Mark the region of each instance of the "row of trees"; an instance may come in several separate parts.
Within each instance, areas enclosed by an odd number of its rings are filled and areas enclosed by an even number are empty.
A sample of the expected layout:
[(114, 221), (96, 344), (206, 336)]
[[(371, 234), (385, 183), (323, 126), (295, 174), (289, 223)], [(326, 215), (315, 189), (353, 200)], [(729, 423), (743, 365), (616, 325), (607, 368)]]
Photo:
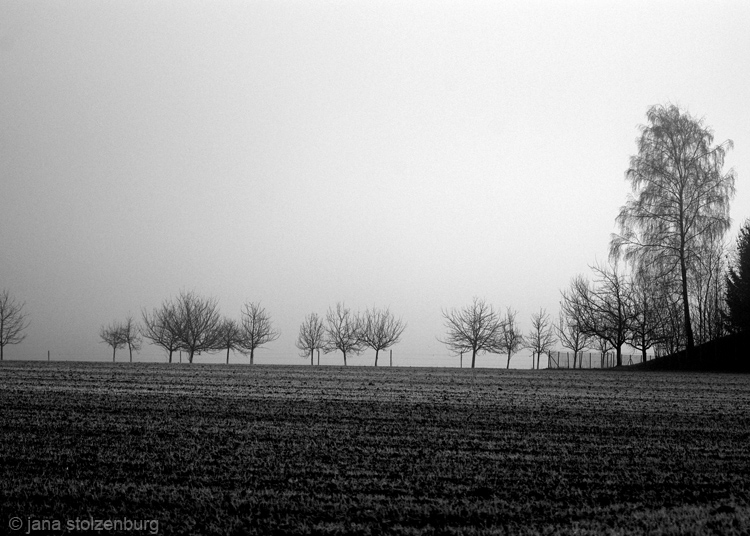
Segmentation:
[[(174, 352), (188, 352), (188, 361), (192, 364), (195, 354), (226, 350), (227, 364), (232, 350), (247, 355), (253, 365), (255, 350), (279, 338), (279, 333), (274, 327), (267, 311), (257, 303), (249, 302), (244, 304), (239, 321), (221, 316), (217, 299), (202, 297), (193, 292), (182, 292), (174, 299), (167, 300), (150, 312), (142, 310), (142, 324), (137, 323), (130, 315), (124, 322), (115, 322), (100, 329), (100, 339), (113, 350), (112, 358), (115, 362), (117, 350), (127, 347), (132, 361), (132, 352), (140, 350), (144, 337), (167, 352), (168, 362), (172, 362)], [(398, 343), (406, 325), (387, 309), (368, 309), (363, 314), (353, 312), (339, 302), (335, 307), (328, 310), (325, 323), (314, 313), (307, 316), (300, 329), (296, 344), (305, 359), (309, 354), (312, 365), (315, 352), (342, 351), (345, 366), (348, 356), (360, 354), (366, 347), (376, 351), (375, 362), (376, 367), (380, 351), (387, 349)]]
[(481, 299), (474, 297), (472, 304), (460, 309), (452, 309), (443, 312), (447, 334), (441, 341), (455, 354), (471, 353), (471, 368), (475, 368), (476, 356), (482, 353), (494, 353), (507, 355), (506, 369), (510, 366), (511, 357), (523, 348), (532, 350), (532, 367), (536, 357), (536, 368), (539, 368), (540, 357), (551, 349), (556, 341), (554, 333), (555, 328), (544, 308), (531, 316), (532, 328), (526, 336), (522, 335), (517, 322), (517, 312), (508, 307), (504, 316), (495, 311), (492, 305)]
[(193, 292), (183, 292), (174, 299), (169, 299), (150, 312), (142, 310), (142, 324), (138, 324), (130, 316), (123, 322), (101, 327), (100, 339), (112, 348), (114, 362), (117, 349), (128, 347), (132, 363), (132, 352), (140, 350), (143, 337), (167, 351), (168, 362), (172, 362), (174, 352), (186, 352), (191, 364), (195, 355), (206, 352), (226, 350), (227, 364), (232, 349), (250, 357), (250, 363), (253, 363), (255, 350), (279, 337), (279, 333), (273, 327), (269, 313), (258, 303), (249, 302), (244, 304), (240, 321), (220, 316), (217, 299), (201, 297)]
[(400, 318), (396, 318), (388, 309), (368, 309), (363, 313), (354, 313), (342, 303), (337, 303), (336, 308), (329, 308), (324, 321), (315, 313), (308, 315), (300, 327), (296, 345), (303, 358), (309, 356), (313, 366), (315, 352), (318, 351), (318, 363), (321, 349), (324, 353), (342, 351), (344, 364), (347, 365), (347, 355), (358, 355), (368, 348), (375, 351), (375, 366), (377, 366), (380, 351), (386, 350), (398, 343), (406, 326)]

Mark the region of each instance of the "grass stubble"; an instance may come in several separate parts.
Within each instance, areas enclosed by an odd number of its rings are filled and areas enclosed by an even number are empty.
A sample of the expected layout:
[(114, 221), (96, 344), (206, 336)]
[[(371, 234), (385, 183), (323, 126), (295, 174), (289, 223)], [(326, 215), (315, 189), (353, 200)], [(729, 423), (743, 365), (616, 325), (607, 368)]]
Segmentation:
[(746, 375), (612, 371), (529, 371), (336, 367), (5, 362), (0, 365), (0, 533), (9, 532), (8, 519), (159, 519), (159, 534), (730, 534), (750, 533), (750, 377)]

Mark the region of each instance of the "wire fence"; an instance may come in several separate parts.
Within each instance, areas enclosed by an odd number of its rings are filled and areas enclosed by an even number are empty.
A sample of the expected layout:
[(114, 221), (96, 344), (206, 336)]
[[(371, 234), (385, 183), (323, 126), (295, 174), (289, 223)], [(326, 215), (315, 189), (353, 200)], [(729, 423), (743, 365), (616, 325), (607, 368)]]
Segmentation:
[[(616, 352), (578, 352), (577, 355), (573, 352), (553, 351), (548, 353), (548, 368), (553, 369), (600, 369), (611, 368), (617, 366)], [(643, 357), (641, 353), (636, 354), (621, 354), (621, 360), (623, 366), (638, 364), (643, 362)], [(645, 359), (649, 361), (654, 359), (654, 355), (648, 353)]]

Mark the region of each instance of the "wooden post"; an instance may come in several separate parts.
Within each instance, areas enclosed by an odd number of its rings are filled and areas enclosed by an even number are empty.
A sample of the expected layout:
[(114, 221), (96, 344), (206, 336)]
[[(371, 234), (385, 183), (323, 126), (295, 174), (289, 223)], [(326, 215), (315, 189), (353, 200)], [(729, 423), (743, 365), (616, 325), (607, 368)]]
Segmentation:
[(48, 349), (48, 363), (50, 360), (50, 352)]

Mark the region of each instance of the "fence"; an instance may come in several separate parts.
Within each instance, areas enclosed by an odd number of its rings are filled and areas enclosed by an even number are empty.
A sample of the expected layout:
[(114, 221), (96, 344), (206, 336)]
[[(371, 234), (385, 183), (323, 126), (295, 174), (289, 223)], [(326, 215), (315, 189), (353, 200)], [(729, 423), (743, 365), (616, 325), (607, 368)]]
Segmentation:
[[(615, 352), (599, 353), (601, 352), (579, 352), (575, 357), (573, 352), (552, 351), (554, 352), (548, 352), (548, 368), (553, 369), (571, 369), (575, 368), (586, 369), (598, 369), (611, 368), (617, 365)], [(621, 354), (623, 366), (638, 364), (642, 362), (642, 354)], [(650, 361), (655, 358), (652, 354), (647, 354), (646, 358)]]

